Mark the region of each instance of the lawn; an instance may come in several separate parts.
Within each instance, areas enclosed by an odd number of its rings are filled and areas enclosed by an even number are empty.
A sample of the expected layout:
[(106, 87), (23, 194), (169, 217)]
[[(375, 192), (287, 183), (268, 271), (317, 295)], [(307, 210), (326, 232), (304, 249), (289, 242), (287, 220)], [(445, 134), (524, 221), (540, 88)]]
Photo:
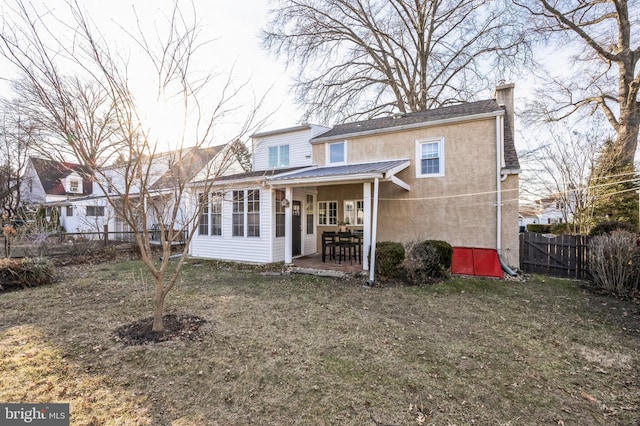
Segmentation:
[(589, 294), (572, 281), (535, 277), (522, 281), (458, 278), (430, 286), (410, 287), (394, 286), (363, 288), (360, 281), (261, 272), (253, 268), (231, 268), (215, 263), (191, 261), (179, 284), (168, 298), (166, 313), (195, 315), (206, 319), (201, 338), (193, 341), (177, 340), (140, 346), (126, 346), (115, 337), (116, 328), (151, 315), (151, 282), (139, 261), (58, 268), (59, 281), (49, 286), (0, 294), (0, 402), (70, 402), (73, 425), (162, 425), (299, 424), (382, 425), (434, 424), (527, 425), (640, 424), (640, 305)]

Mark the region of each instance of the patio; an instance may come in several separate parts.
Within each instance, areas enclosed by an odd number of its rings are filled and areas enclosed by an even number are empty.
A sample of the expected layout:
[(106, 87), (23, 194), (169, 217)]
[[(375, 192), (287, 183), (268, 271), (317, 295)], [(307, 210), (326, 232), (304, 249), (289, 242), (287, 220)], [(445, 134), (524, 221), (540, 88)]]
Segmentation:
[(322, 256), (320, 252), (315, 254), (301, 257), (293, 259), (293, 266), (299, 268), (306, 268), (318, 270), (337, 271), (349, 274), (366, 273), (362, 269), (362, 265), (356, 262), (344, 261), (340, 263), (336, 260), (327, 260), (326, 262), (322, 262)]

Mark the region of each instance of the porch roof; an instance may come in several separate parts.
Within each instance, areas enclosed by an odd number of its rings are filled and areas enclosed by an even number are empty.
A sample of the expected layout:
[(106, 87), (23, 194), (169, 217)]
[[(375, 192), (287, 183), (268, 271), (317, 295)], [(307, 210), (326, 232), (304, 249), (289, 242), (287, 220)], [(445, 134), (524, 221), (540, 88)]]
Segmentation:
[(385, 161), (319, 167), (315, 166), (292, 172), (277, 174), (267, 179), (269, 183), (273, 186), (310, 185), (327, 185), (337, 183), (344, 183), (369, 181), (377, 178), (385, 180), (391, 180), (398, 184), (399, 179), (395, 178), (395, 174), (407, 168), (410, 164), (410, 159), (397, 159)]

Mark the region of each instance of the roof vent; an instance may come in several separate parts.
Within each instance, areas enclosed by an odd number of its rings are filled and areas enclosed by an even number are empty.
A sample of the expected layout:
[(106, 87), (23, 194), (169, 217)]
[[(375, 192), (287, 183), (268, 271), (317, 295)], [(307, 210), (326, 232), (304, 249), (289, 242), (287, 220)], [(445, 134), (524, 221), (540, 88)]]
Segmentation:
[(397, 112), (392, 115), (393, 120), (394, 119), (397, 119), (405, 117), (407, 114), (404, 112)]

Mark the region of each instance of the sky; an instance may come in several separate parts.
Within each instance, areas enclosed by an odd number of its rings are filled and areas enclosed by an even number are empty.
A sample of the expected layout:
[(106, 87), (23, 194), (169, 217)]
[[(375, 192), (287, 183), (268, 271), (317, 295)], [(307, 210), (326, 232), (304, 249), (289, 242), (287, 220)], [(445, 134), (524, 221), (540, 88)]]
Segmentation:
[[(200, 41), (209, 41), (200, 52), (196, 69), (203, 72), (212, 71), (217, 74), (217, 85), (211, 86), (212, 102), (219, 99), (216, 89), (221, 87), (229, 74), (236, 86), (244, 84), (242, 97), (235, 104), (243, 104), (248, 108), (268, 93), (264, 106), (261, 110), (261, 117), (269, 117), (260, 130), (270, 130), (298, 125), (300, 116), (289, 93), (291, 78), (287, 73), (284, 61), (271, 56), (259, 46), (258, 33), (268, 21), (268, 0), (242, 0), (241, 4), (236, 0), (193, 0), (197, 13), (197, 20), (201, 30)], [(127, 0), (110, 0), (105, 2), (93, 1), (79, 2), (108, 40), (110, 45), (117, 46), (118, 52), (131, 51), (133, 60), (137, 57), (135, 48), (122, 29), (134, 31), (136, 23), (132, 4), (146, 29), (151, 31), (156, 22), (161, 22), (172, 7), (172, 0), (137, 1)], [(149, 122), (165, 136), (176, 133), (176, 126), (170, 118), (175, 112), (172, 106), (153, 106), (149, 103)], [(236, 114), (225, 116), (225, 124), (218, 127), (213, 145), (224, 143), (233, 136), (246, 114), (246, 109), (240, 108)], [(135, 73), (136, 89), (141, 94), (139, 99), (152, 98), (144, 93), (154, 93), (148, 68), (131, 66), (130, 72)], [(32, 0), (31, 4), (41, 13), (51, 9), (58, 16), (64, 17), (68, 9), (64, 0)], [(0, 66), (2, 77), (11, 76), (11, 67), (5, 64)], [(188, 14), (191, 10), (190, 2), (180, 0), (180, 4)], [(1, 1), (0, 10), (6, 8), (10, 1)]]

